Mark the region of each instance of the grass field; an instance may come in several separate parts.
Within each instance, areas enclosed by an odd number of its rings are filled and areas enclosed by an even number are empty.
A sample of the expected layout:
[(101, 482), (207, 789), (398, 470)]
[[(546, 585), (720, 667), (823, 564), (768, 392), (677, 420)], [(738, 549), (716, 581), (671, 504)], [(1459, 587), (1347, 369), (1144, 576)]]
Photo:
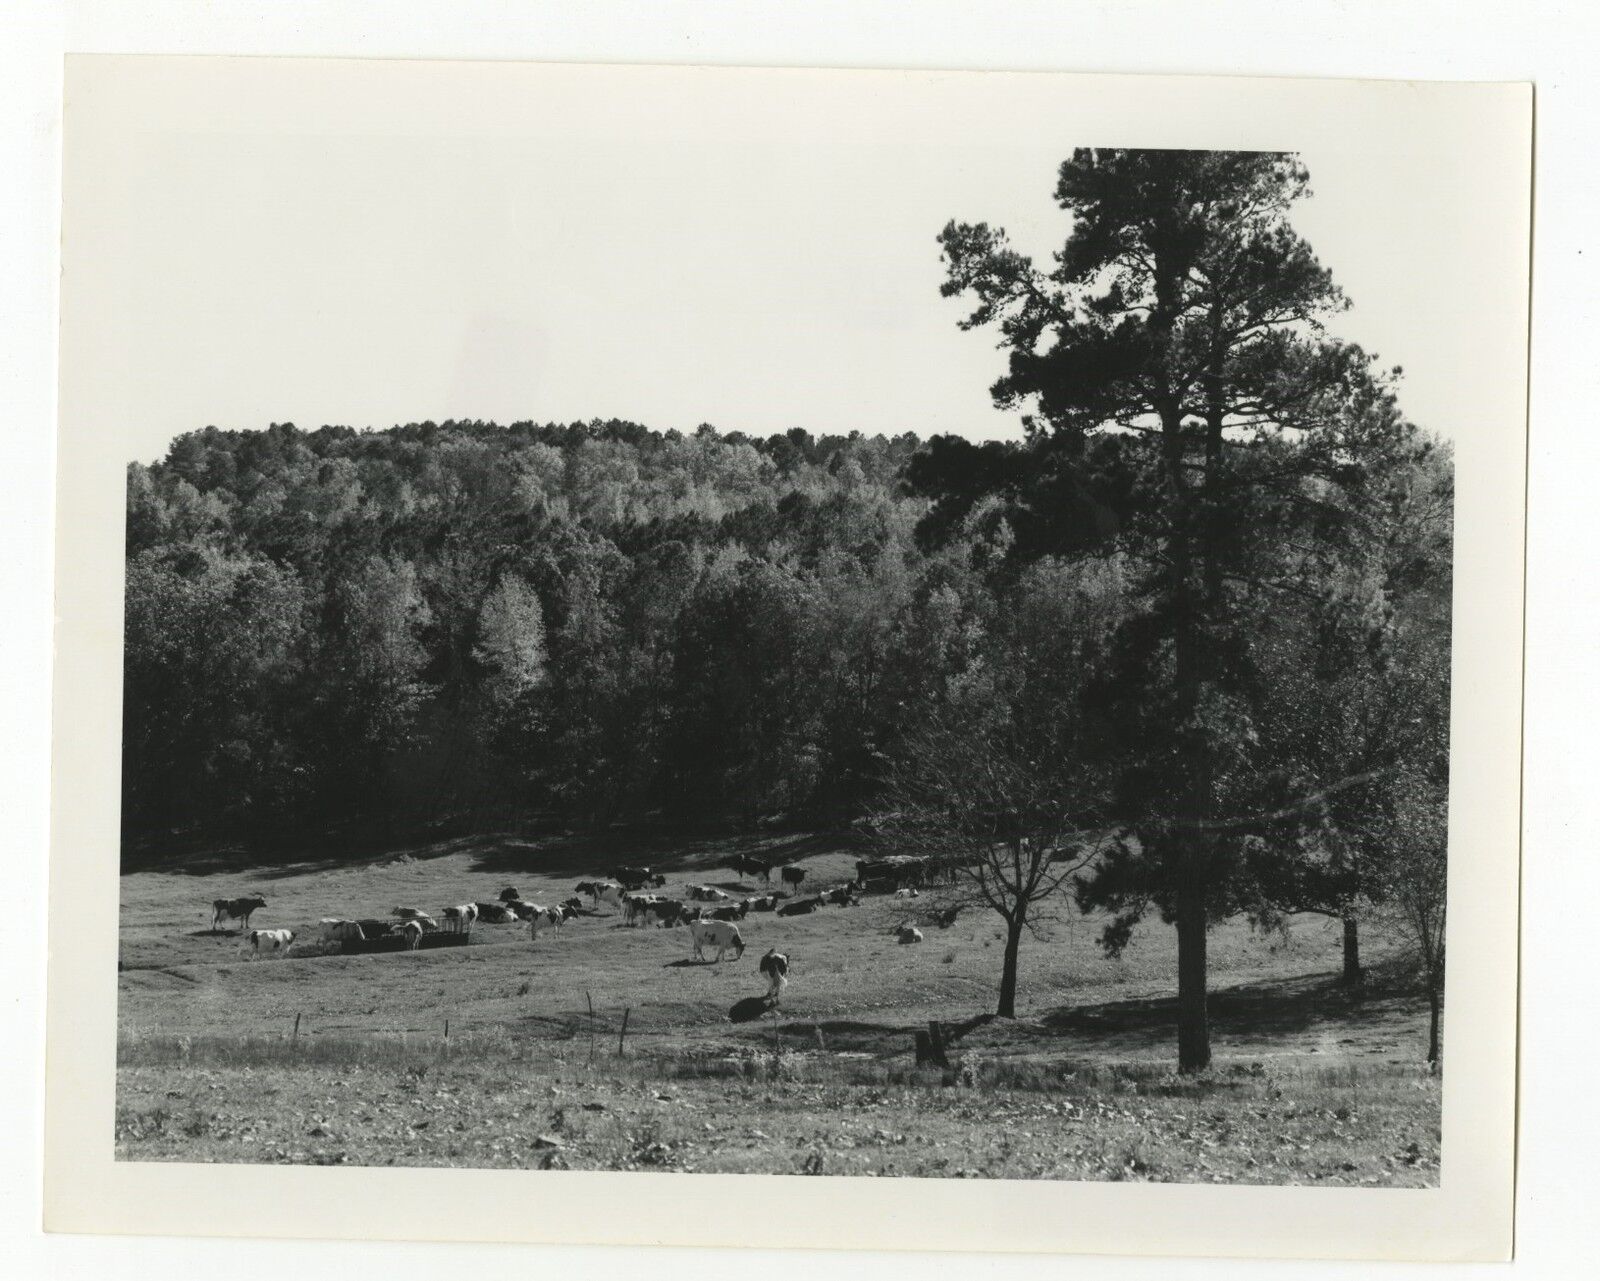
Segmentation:
[[(665, 1169), (799, 1173), (1430, 1185), (1439, 1179), (1439, 1082), (1421, 1068), (1426, 1007), (1372, 939), (1364, 946), (1374, 979), (1358, 994), (1338, 986), (1339, 931), (1310, 917), (1286, 935), (1260, 936), (1240, 921), (1219, 926), (1210, 941), (1214, 1070), (1197, 1080), (1174, 1077), (1173, 931), (1152, 921), (1119, 960), (1104, 958), (1095, 940), (1101, 922), (1066, 912), (1024, 943), (1018, 1020), (976, 1020), (993, 1006), (1001, 951), (998, 917), (971, 911), (915, 946), (896, 946), (893, 926), (930, 914), (937, 892), (910, 902), (881, 897), (792, 919), (752, 913), (741, 926), (750, 951), (718, 966), (691, 961), (687, 931), (627, 927), (612, 913), (577, 919), (530, 942), (525, 926), (477, 926), (472, 947), (387, 955), (247, 958), (236, 935), (210, 931), (210, 900), (260, 891), (269, 901), (252, 926), (313, 932), (316, 920), (491, 899), (508, 883), (542, 903), (568, 897), (576, 880), (644, 861), (670, 877), (740, 888), (724, 859), (759, 847), (807, 867), (807, 889), (847, 879), (858, 855), (846, 842), (814, 837), (665, 846), (485, 837), (393, 852), (380, 858), (239, 869), (218, 858), (204, 872), (145, 870), (122, 877), (117, 1152), (126, 1159)], [(769, 945), (788, 953), (793, 966), (780, 1017), (735, 1023), (729, 1013), (766, 989), (755, 962)], [(933, 1018), (960, 1026), (950, 1072), (914, 1067), (912, 1033)]]

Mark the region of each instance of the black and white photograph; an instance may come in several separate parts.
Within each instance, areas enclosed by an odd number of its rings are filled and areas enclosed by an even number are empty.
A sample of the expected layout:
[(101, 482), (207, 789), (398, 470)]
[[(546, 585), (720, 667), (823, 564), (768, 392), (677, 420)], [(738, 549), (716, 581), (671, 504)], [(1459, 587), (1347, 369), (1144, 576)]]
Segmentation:
[[(1521, 463), (1521, 382), (1462, 401), (1492, 333), (1461, 307), (1474, 228), (1449, 193), (1525, 214), (1527, 170), (1480, 171), (1488, 146), (1433, 147), (1374, 107), (1341, 127), (1146, 130), (1107, 85), (1097, 110), (1053, 104), (1053, 78), (522, 67), (484, 74), (465, 92), (418, 74), (392, 117), (384, 69), (337, 63), (230, 68), (243, 101), (294, 88), (265, 112), (195, 112), (211, 73), (196, 65), (158, 77), (136, 60), (82, 65), (78, 152), (69, 95), (64, 314), (107, 360), (64, 372), (64, 411), (105, 430), (93, 448), (116, 473), (113, 659), (104, 676), (116, 962), (112, 1159), (120, 1165), (347, 1167), (1429, 1190), (1452, 1178), (1443, 1124), (1458, 1044), (1459, 841), (1502, 883), (1518, 874), (1514, 807), (1486, 825), (1462, 809), (1516, 762), (1452, 740), (1491, 683), (1461, 679), (1459, 579), (1489, 564), (1462, 548), (1496, 530), (1457, 495), (1522, 494), (1518, 475), (1457, 472), (1480, 438)], [(115, 102), (135, 80), (185, 126), (118, 129)], [(119, 197), (73, 210), (74, 174)]]

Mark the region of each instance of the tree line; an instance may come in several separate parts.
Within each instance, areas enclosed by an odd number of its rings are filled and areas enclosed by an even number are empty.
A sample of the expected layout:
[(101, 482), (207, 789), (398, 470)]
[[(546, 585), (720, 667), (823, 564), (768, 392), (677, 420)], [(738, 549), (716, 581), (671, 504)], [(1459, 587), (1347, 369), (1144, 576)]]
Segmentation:
[(1056, 198), (1071, 221), (1052, 268), (1036, 268), (989, 225), (951, 223), (940, 236), (948, 294), (972, 301), (967, 327), (994, 330), (1009, 357), (994, 400), (1023, 412), (1024, 440), (978, 444), (956, 437), (655, 432), (633, 423), (424, 423), (365, 433), (339, 427), (185, 434), (159, 463), (128, 469), (124, 788), (124, 853), (185, 841), (301, 839), (342, 829), (385, 835), (537, 815), (570, 827), (639, 820), (753, 828), (860, 824), (887, 846), (953, 851), (1008, 931), (1000, 1010), (1013, 1012), (1020, 941), (1051, 895), (1108, 913), (1104, 946), (1117, 950), (1151, 911), (1179, 934), (1180, 1067), (1206, 1066), (1205, 939), (1211, 921), (1245, 911), (1264, 924), (1306, 910), (1346, 919), (1353, 966), (1357, 912), (1389, 911), (1420, 945), (1436, 1010), (1441, 984), (1453, 476), (1448, 449), (1404, 420), (1394, 394), (1398, 376), (1328, 330), (1345, 299), (1288, 219), (1309, 178), (1291, 155), (1081, 150), (1061, 166)]

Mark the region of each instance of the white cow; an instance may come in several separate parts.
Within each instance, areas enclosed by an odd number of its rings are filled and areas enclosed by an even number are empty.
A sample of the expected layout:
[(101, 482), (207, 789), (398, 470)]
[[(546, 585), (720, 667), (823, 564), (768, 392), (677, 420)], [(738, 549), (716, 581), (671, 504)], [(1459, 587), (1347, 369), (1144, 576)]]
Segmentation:
[(475, 904), (470, 903), (443, 908), (442, 915), (445, 930), (449, 932), (462, 933), (470, 933), (471, 926), (477, 920), (478, 912)]
[(404, 921), (417, 921), (426, 929), (436, 928), (433, 918), (422, 910), (410, 907), (396, 906), (390, 914)]
[(416, 920), (409, 920), (397, 928), (397, 933), (405, 940), (408, 950), (418, 950), (423, 933), (422, 925)]
[(902, 887), (894, 891), (894, 897), (898, 899), (919, 897), (920, 891), (914, 887)]
[(283, 929), (260, 931), (251, 931), (244, 937), (252, 949), (253, 954), (258, 955), (263, 951), (270, 953), (285, 952), (295, 937), (294, 931)]
[(715, 962), (721, 962), (726, 951), (731, 947), (735, 950), (736, 959), (742, 955), (745, 945), (738, 927), (730, 922), (711, 920), (698, 920), (687, 923), (693, 945), (693, 955), (697, 958), (704, 960), (704, 949), (708, 944), (717, 948)]
[(319, 923), (319, 941), (323, 943), (362, 941), (365, 937), (360, 925), (356, 922), (338, 918), (323, 918)]

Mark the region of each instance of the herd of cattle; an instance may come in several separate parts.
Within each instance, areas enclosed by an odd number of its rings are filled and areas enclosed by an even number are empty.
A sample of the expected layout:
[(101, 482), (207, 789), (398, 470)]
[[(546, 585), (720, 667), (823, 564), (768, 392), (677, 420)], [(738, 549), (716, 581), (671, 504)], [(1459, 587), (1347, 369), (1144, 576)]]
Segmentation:
[[(956, 869), (943, 860), (905, 855), (857, 862), (856, 879), (806, 897), (797, 896), (807, 876), (804, 867), (771, 863), (749, 856), (736, 856), (727, 864), (743, 876), (770, 881), (777, 870), (786, 892), (738, 898), (714, 886), (688, 883), (680, 897), (657, 893), (668, 881), (649, 867), (618, 867), (607, 879), (579, 881), (572, 896), (558, 904), (546, 905), (525, 900), (514, 885), (501, 890), (496, 901), (445, 906), (436, 916), (413, 906), (394, 906), (388, 918), (355, 920), (327, 916), (318, 922), (315, 942), (325, 947), (363, 944), (376, 938), (397, 939), (404, 950), (416, 950), (429, 934), (469, 935), (474, 925), (526, 923), (535, 941), (541, 928), (558, 929), (574, 916), (597, 915), (602, 905), (618, 908), (627, 926), (688, 927), (694, 958), (722, 960), (729, 951), (739, 958), (746, 947), (737, 923), (753, 912), (790, 916), (807, 914), (829, 905), (854, 906), (866, 891), (892, 892), (899, 898), (917, 897), (925, 886), (953, 881)], [(211, 927), (216, 930), (238, 920), (243, 944), (255, 954), (286, 953), (298, 935), (289, 929), (251, 930), (250, 917), (267, 904), (263, 896), (214, 900)], [(781, 972), (768, 964), (773, 952), (762, 963), (776, 997), (788, 968), (784, 957)], [(920, 943), (924, 935), (912, 925), (902, 923), (894, 932), (899, 943)]]

